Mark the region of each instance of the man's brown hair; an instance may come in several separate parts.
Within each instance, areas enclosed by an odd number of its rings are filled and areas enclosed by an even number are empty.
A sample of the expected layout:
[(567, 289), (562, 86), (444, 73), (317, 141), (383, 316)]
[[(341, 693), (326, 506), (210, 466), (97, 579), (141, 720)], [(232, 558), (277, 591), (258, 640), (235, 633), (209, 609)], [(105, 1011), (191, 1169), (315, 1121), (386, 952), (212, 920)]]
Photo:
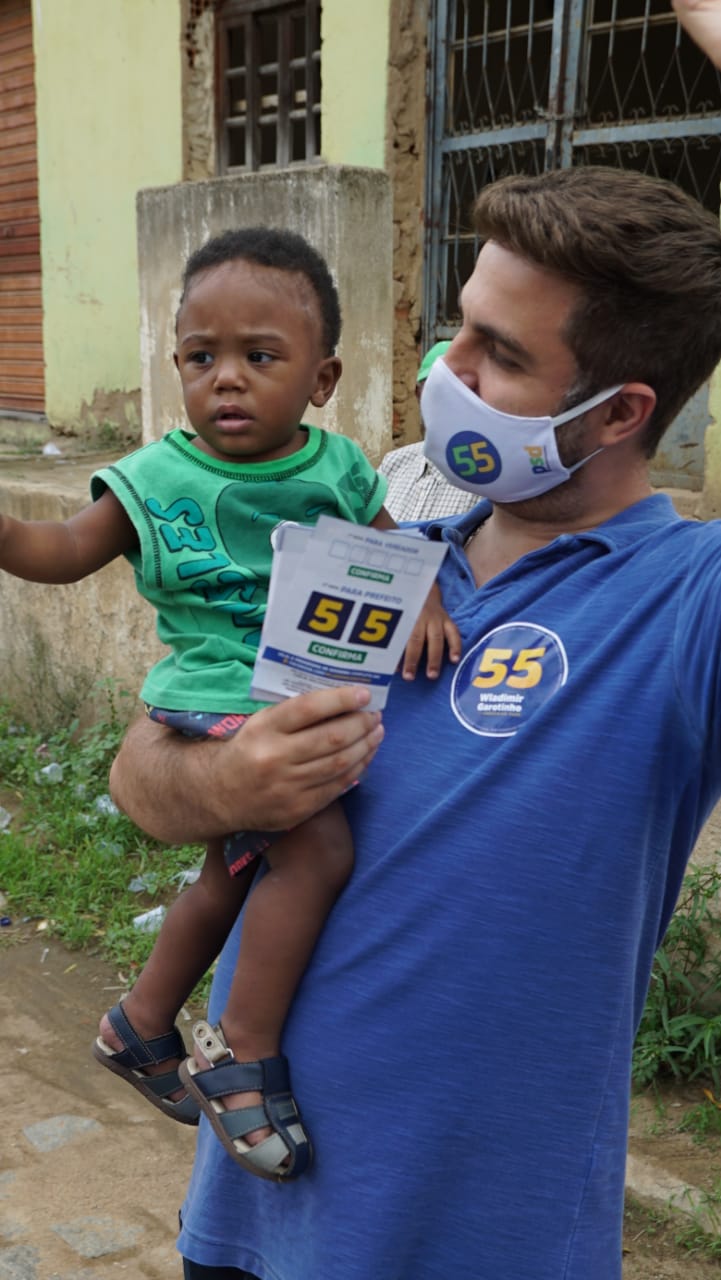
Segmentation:
[(665, 429), (721, 359), (721, 233), (717, 220), (674, 184), (635, 172), (596, 166), (550, 171), (538, 176), (511, 176), (483, 188), (475, 207), (475, 226), (482, 240), (491, 240), (574, 284), (582, 293), (563, 335), (576, 361), (579, 378), (573, 390), (575, 402), (620, 382), (642, 381), (654, 389), (658, 401), (643, 438), (644, 453), (651, 458)]

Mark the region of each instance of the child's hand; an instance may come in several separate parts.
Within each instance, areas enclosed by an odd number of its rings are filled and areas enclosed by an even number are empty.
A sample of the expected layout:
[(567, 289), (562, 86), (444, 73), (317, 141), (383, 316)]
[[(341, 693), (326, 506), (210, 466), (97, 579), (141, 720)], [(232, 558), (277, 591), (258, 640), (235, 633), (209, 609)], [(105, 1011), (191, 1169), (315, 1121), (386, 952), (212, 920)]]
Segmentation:
[(461, 638), (456, 626), (444, 609), (439, 586), (434, 583), (406, 647), (402, 665), (402, 675), (405, 680), (414, 680), (423, 650), (426, 649), (426, 675), (434, 680), (440, 673), (446, 645), (449, 659), (454, 664), (459, 661), (461, 654)]

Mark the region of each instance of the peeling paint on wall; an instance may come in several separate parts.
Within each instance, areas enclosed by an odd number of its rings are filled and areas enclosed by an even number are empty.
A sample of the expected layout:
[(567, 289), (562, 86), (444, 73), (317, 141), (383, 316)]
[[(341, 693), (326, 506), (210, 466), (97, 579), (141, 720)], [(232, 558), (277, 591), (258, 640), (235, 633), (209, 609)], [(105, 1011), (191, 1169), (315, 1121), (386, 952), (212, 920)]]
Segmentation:
[(83, 436), (83, 448), (91, 449), (98, 448), (115, 450), (119, 455), (138, 445), (141, 439), (140, 389), (131, 391), (117, 390), (97, 390), (90, 402), (82, 400), (76, 421), (72, 426), (53, 424), (55, 435), (69, 437)]
[(395, 444), (406, 444), (420, 437), (420, 423), (415, 395), (415, 381), (421, 354), (419, 347), (421, 323), (422, 293), (425, 131), (425, 95), (427, 12), (426, 0), (392, 0), (388, 84), (388, 112), (386, 162), (393, 194), (394, 359), (393, 364), (393, 434)]
[(189, 6), (186, 0), (183, 26), (186, 36), (186, 56), (183, 71), (183, 152), (184, 180), (203, 180), (215, 176), (216, 137), (215, 131), (215, 5), (211, 3), (200, 9), (197, 2)]

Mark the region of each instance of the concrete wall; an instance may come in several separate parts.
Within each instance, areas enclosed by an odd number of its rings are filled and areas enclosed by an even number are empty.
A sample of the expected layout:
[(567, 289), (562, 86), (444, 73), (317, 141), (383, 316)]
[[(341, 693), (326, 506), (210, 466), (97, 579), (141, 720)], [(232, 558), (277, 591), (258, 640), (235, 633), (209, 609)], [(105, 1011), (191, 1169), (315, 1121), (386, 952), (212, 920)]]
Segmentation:
[(422, 312), (425, 187), (426, 73), (428, 13), (427, 0), (392, 0), (389, 54), (386, 163), (393, 194), (393, 283), (394, 305), (393, 434), (396, 443), (406, 444), (420, 437), (420, 419), (415, 392), (415, 381), (419, 362)]
[(174, 327), (183, 265), (189, 254), (209, 237), (229, 227), (257, 225), (289, 227), (303, 234), (326, 257), (338, 287), (344, 318), (340, 352), (345, 370), (334, 396), (324, 410), (308, 410), (306, 420), (357, 439), (373, 462), (378, 462), (391, 445), (392, 347), (393, 342), (391, 193), (387, 176), (378, 170), (312, 165), (144, 191), (138, 195), (138, 226), (141, 314), (143, 440), (155, 439), (185, 421), (178, 377), (173, 363)]
[(704, 472), (703, 489), (698, 506), (698, 514), (702, 519), (721, 518), (721, 370), (717, 368), (711, 380), (708, 409), (711, 419), (704, 436)]
[[(29, 583), (0, 573), (0, 644), (3, 696), (41, 727), (71, 722), (78, 711), (85, 722), (107, 712), (107, 698), (98, 683), (107, 679), (133, 695), (124, 705), (127, 716), (140, 708), (137, 696), (145, 670), (167, 652), (156, 638), (154, 610), (136, 594), (132, 570), (122, 559), (80, 583), (59, 586)], [(109, 459), (96, 458), (64, 464), (41, 458), (32, 461), (0, 459), (0, 510), (19, 519), (65, 519), (88, 503), (90, 474)]]
[(140, 373), (135, 212), (135, 194), (142, 187), (178, 181), (182, 176), (180, 0), (81, 0), (32, 0), (36, 75), (47, 415), (59, 429), (88, 431), (107, 420), (127, 434), (138, 433)]

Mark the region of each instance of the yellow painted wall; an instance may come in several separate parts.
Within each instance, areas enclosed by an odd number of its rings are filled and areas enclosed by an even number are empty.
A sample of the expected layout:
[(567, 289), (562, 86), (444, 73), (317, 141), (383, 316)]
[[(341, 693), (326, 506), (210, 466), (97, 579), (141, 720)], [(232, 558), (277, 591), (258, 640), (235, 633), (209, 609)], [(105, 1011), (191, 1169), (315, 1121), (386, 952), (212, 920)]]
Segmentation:
[(323, 0), (321, 12), (321, 150), (323, 158), (330, 163), (384, 168), (385, 162), (387, 79), (391, 0), (366, 0), (360, 5), (345, 0)]
[[(131, 392), (136, 404), (140, 378), (135, 199), (138, 188), (173, 183), (182, 179), (181, 40), (180, 0), (32, 0), (36, 78), (47, 414), (52, 424), (68, 427), (93, 424), (92, 405), (103, 414), (102, 399), (114, 393), (119, 415)], [(133, 416), (134, 404), (129, 401), (126, 415)]]

